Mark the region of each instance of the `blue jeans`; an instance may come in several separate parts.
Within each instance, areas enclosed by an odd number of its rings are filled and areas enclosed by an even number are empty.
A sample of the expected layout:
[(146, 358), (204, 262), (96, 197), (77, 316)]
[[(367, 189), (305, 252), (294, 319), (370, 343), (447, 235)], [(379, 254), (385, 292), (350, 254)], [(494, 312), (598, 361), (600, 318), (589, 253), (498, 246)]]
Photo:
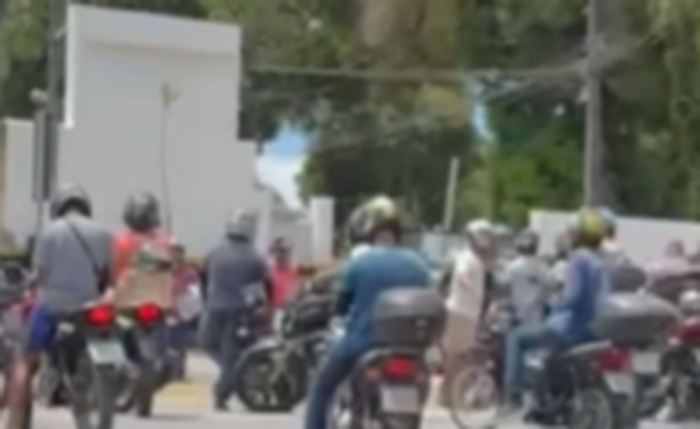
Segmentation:
[(226, 402), (237, 390), (235, 366), (243, 350), (243, 345), (239, 343), (237, 336), (238, 321), (233, 310), (211, 310), (202, 318), (200, 329), (200, 340), (202, 348), (217, 365), (219, 369), (219, 376), (213, 388), (214, 397), (217, 402)]
[(314, 381), (309, 392), (305, 421), (305, 429), (327, 429), (328, 425), (328, 414), (336, 393), (343, 383), (351, 374), (356, 363), (362, 355), (363, 351), (355, 350), (342, 344), (338, 344), (331, 351), (323, 363), (319, 368)]
[(504, 382), (505, 398), (508, 402), (514, 405), (518, 405), (520, 401), (523, 389), (525, 369), (525, 359), (528, 352), (538, 349), (543, 349), (551, 351), (564, 346), (564, 340), (552, 327), (542, 324), (538, 325), (522, 325), (515, 328), (507, 334), (505, 341), (504, 374), (503, 378)]

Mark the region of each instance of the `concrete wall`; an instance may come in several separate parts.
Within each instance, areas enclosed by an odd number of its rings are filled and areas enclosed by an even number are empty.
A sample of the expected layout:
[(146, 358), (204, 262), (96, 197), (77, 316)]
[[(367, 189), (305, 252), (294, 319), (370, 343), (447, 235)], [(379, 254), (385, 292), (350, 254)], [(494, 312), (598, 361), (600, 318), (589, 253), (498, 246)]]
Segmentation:
[[(93, 197), (97, 216), (115, 228), (120, 227), (123, 202), (127, 195), (137, 190), (148, 190), (157, 194), (172, 215), (172, 229), (194, 254), (202, 254), (221, 237), (226, 218), (237, 207), (267, 212), (268, 223), (258, 242), (263, 250), (271, 238), (281, 235), (293, 241), (300, 259), (305, 260), (318, 253), (313, 248), (328, 249), (332, 240), (332, 224), (311, 225), (308, 219), (279, 214), (268, 192), (258, 186), (256, 170), (257, 147), (253, 144), (238, 141), (238, 127), (241, 63), (241, 32), (238, 27), (162, 16), (71, 5), (68, 18), (65, 119), (61, 129), (58, 172), (60, 182), (78, 183), (86, 187)], [(37, 211), (31, 199), (33, 142), (33, 127), (30, 121), (10, 120), (6, 122), (5, 137), (7, 148), (3, 213), (7, 227), (21, 237), (32, 232), (37, 224)]]

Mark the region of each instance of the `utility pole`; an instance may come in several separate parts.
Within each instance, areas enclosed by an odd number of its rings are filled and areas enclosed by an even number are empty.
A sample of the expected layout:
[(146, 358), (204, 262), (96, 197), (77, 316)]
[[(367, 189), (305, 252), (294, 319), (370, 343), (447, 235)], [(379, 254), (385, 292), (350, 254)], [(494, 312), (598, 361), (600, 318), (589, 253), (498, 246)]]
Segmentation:
[(451, 229), (454, 222), (454, 216), (456, 200), (456, 196), (458, 188), (460, 164), (460, 159), (456, 156), (452, 156), (450, 161), (446, 186), (445, 203), (443, 215), (443, 229), (445, 233), (448, 233)]
[(47, 83), (47, 130), (46, 145), (44, 153), (45, 159), (44, 165), (49, 194), (55, 192), (57, 176), (57, 164), (60, 134), (60, 125), (62, 121), (62, 106), (63, 98), (62, 83), (64, 71), (64, 51), (66, 31), (66, 19), (68, 6), (72, 2), (68, 0), (51, 0), (49, 4), (49, 28), (47, 44), (48, 52)]
[(601, 22), (602, 0), (589, 0), (588, 5), (586, 46), (587, 44), (587, 56), (583, 78), (586, 104), (585, 146), (584, 155), (584, 200), (587, 205), (599, 205), (603, 203), (604, 183), (604, 151), (602, 113), (602, 71), (601, 56), (603, 48), (603, 37), (601, 29)]

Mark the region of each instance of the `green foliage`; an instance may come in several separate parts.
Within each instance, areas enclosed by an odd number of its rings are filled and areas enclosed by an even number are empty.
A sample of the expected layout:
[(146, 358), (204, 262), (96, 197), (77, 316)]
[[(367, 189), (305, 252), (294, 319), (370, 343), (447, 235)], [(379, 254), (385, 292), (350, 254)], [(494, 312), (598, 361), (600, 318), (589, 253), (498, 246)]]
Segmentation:
[[(304, 194), (329, 193), (339, 198), (339, 222), (358, 201), (378, 192), (398, 196), (413, 215), (429, 225), (441, 222), (448, 166), (452, 157), (461, 159), (458, 218), (486, 214), (515, 223), (523, 223), (532, 207), (570, 208), (580, 204), (584, 135), (584, 111), (580, 79), (586, 22), (584, 0), (471, 0), (394, 0), (388, 17), (374, 28), (381, 40), (368, 44), (362, 14), (393, 0), (97, 0), (86, 3), (161, 12), (239, 24), (245, 29), (245, 80), (242, 117), (243, 137), (267, 141), (284, 125), (300, 126), (311, 135), (311, 151), (299, 180)], [(605, 48), (612, 58), (605, 68), (604, 97), (606, 178), (609, 203), (622, 211), (667, 216), (700, 216), (700, 144), (697, 140), (700, 112), (700, 3), (696, 0), (618, 0), (605, 3)], [(7, 18), (0, 33), (3, 50), (9, 57), (9, 73), (3, 78), (3, 113), (27, 116), (31, 108), (26, 97), (31, 88), (45, 86), (47, 4), (46, 0), (9, 0)], [(485, 106), (492, 136), (487, 139), (477, 137), (471, 120), (476, 103)], [(550, 69), (548, 75), (520, 74), (503, 77), (488, 70)], [(399, 79), (406, 70), (429, 71), (420, 79)], [(439, 70), (465, 70), (462, 77)], [(478, 96), (464, 88), (478, 88)]]

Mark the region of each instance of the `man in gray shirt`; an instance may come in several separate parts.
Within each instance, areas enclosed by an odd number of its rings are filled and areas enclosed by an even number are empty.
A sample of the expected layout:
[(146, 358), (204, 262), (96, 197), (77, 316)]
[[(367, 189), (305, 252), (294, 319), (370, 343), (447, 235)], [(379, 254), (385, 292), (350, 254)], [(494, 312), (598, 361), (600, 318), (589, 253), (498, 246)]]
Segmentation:
[(23, 355), (16, 363), (10, 397), (10, 417), (8, 426), (12, 429), (21, 429), (24, 404), (30, 399), (28, 394), (32, 376), (38, 367), (39, 355), (50, 347), (57, 323), (56, 314), (78, 310), (86, 304), (100, 299), (106, 291), (112, 259), (112, 237), (109, 231), (91, 218), (92, 210), (89, 197), (82, 188), (68, 187), (58, 191), (51, 203), (51, 222), (36, 238), (32, 261), (37, 290), (37, 300), (29, 316)]
[(545, 308), (552, 293), (555, 283), (549, 268), (543, 259), (537, 256), (538, 246), (539, 241), (537, 235), (529, 231), (525, 231), (516, 239), (516, 247), (519, 255), (506, 266), (504, 278), (508, 292), (509, 300), (515, 312), (514, 316), (519, 323), (525, 325), (539, 324), (543, 320)]
[(251, 241), (255, 228), (255, 214), (241, 211), (236, 213), (230, 218), (226, 228), (226, 238), (205, 257), (202, 269), (202, 284), (205, 297), (205, 312), (201, 326), (201, 342), (204, 349), (220, 368), (220, 375), (214, 387), (214, 396), (215, 408), (221, 411), (226, 410), (229, 397), (236, 391), (235, 363), (246, 344), (241, 344), (237, 333), (240, 326), (239, 317), (270, 303), (272, 288), (265, 259), (255, 249)]

